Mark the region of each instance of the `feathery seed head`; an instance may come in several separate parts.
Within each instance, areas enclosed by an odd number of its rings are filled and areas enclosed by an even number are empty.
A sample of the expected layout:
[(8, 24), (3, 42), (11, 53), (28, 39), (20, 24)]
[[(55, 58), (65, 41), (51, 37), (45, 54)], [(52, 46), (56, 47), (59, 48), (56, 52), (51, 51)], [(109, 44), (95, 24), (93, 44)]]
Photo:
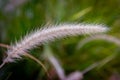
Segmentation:
[(56, 25), (46, 28), (40, 29), (26, 36), (19, 42), (14, 45), (12, 45), (12, 49), (8, 50), (7, 55), (8, 53), (8, 57), (4, 60), (7, 62), (13, 62), (14, 60), (14, 58), (22, 58), (19, 56), (24, 55), (25, 55), (25, 52), (37, 46), (49, 41), (52, 41), (57, 38), (60, 38), (68, 36), (72, 36), (86, 34), (92, 34), (105, 32), (109, 29), (108, 28), (102, 25), (99, 25), (95, 24), (96, 25), (89, 24), (59, 24), (61, 25)]

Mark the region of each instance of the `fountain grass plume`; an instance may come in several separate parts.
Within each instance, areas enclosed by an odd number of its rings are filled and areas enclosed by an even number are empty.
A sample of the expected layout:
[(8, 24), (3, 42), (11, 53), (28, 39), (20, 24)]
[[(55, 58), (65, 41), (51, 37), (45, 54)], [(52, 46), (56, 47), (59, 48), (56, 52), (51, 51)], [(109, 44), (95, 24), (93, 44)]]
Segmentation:
[(22, 39), (15, 44), (11, 45), (11, 48), (13, 49), (8, 49), (7, 52), (7, 56), (3, 61), (3, 63), (14, 62), (15, 62), (15, 59), (20, 59), (22, 55), (23, 56), (27, 54), (24, 54), (29, 51), (27, 50), (30, 50), (38, 46), (39, 45), (43, 44), (47, 42), (52, 41), (56, 39), (63, 38), (67, 36), (73, 36), (87, 34), (93, 34), (106, 32), (109, 29), (103, 25), (99, 25), (95, 24), (96, 25), (90, 24), (59, 24), (61, 25), (57, 25), (49, 26), (49, 27), (36, 30), (27, 35)]

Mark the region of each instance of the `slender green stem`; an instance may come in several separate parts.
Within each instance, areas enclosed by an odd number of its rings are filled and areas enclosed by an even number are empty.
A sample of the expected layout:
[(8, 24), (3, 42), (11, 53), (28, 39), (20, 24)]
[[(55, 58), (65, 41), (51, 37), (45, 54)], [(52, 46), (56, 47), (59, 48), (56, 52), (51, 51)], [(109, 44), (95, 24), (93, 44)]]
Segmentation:
[(25, 57), (26, 56), (37, 62), (37, 63), (41, 65), (47, 74), (48, 77), (50, 77), (45, 66), (44, 65), (41, 61), (31, 55), (27, 53), (25, 53)]

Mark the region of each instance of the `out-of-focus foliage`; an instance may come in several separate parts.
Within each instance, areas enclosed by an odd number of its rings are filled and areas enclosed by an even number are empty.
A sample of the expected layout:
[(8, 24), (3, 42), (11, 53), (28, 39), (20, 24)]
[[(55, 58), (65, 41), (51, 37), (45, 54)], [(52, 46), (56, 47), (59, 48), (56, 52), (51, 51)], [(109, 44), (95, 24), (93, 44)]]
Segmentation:
[[(18, 40), (27, 33), (31, 31), (32, 30), (42, 27), (44, 25), (63, 23), (101, 23), (106, 25), (110, 27), (111, 30), (110, 30), (108, 34), (110, 34), (119, 38), (120, 38), (120, 0), (0, 0), (0, 43), (5, 43), (9, 45), (9, 44), (13, 43), (17, 40)], [(113, 60), (99, 68), (96, 68), (84, 75), (84, 80), (111, 80), (111, 76), (116, 73), (120, 75), (120, 61), (119, 63), (120, 57), (120, 47), (115, 45), (115, 44), (104, 41), (99, 40), (90, 42), (83, 47), (82, 49), (78, 50), (75, 49), (77, 45), (80, 40), (88, 36), (79, 36), (77, 37), (72, 37), (68, 39), (57, 40), (53, 42), (49, 45), (54, 53), (58, 56), (61, 61), (62, 65), (65, 70), (66, 74), (68, 74), (71, 72), (78, 70), (82, 71), (82, 70), (86, 68), (93, 63), (101, 60), (108, 56), (110, 56), (117, 53), (117, 55)], [(43, 79), (41, 80), (46, 80), (46, 75), (41, 66), (36, 63), (32, 60), (28, 58), (24, 58), (24, 59), (17, 62), (18, 63), (13, 63), (7, 64), (2, 68), (0, 70), (0, 80), (38, 80)], [(45, 66), (49, 67), (50, 66), (48, 62), (43, 59), (42, 53), (44, 49), (43, 45), (35, 49), (30, 51), (31, 54), (42, 61), (44, 61)], [(2, 48), (0, 48), (0, 54), (1, 62), (6, 49)]]

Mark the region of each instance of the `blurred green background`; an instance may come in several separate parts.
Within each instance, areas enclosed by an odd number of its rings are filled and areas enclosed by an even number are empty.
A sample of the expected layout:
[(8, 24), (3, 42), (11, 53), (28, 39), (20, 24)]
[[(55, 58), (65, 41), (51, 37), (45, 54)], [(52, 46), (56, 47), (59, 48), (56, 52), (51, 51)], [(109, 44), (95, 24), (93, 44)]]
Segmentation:
[[(27, 33), (28, 33), (32, 30), (42, 27), (45, 25), (53, 24), (68, 23), (89, 23), (93, 24), (97, 23), (100, 24), (104, 24), (110, 28), (110, 31), (106, 34), (110, 34), (116, 37), (120, 38), (120, 0), (0, 0), (0, 43), (9, 44), (14, 43), (22, 37)], [(46, 44), (50, 46), (52, 52), (58, 57), (61, 62), (66, 74), (68, 74), (77, 70), (81, 71), (83, 70), (93, 63), (97, 62), (95, 61), (100, 61), (106, 57), (110, 56), (114, 54), (118, 53), (116, 57), (108, 63), (99, 68), (96, 68), (92, 70), (86, 74), (85, 75), (83, 80), (119, 80), (120, 78), (115, 79), (111, 79), (111, 77), (116, 77), (116, 74), (120, 76), (120, 64), (119, 59), (120, 61), (120, 54), (119, 56), (120, 51), (120, 47), (112, 43), (109, 43), (105, 41), (101, 40), (94, 41), (90, 42), (84, 46), (79, 50), (76, 51), (75, 49), (79, 41), (85, 38), (87, 36), (78, 36), (76, 37), (72, 37), (65, 39), (60, 39), (48, 44)], [(0, 69), (0, 80), (47, 80), (46, 74), (45, 73), (41, 66), (32, 60), (28, 58), (24, 57), (22, 60), (18, 61), (15, 63), (6, 64), (3, 68)], [(30, 51), (31, 54), (37, 58), (44, 62), (45, 66), (49, 67), (50, 64), (45, 60), (43, 58), (42, 54), (44, 51), (44, 45), (43, 45), (41, 46), (40, 46), (36, 49)], [(0, 58), (1, 64), (5, 51), (7, 50), (4, 48), (0, 48)]]

